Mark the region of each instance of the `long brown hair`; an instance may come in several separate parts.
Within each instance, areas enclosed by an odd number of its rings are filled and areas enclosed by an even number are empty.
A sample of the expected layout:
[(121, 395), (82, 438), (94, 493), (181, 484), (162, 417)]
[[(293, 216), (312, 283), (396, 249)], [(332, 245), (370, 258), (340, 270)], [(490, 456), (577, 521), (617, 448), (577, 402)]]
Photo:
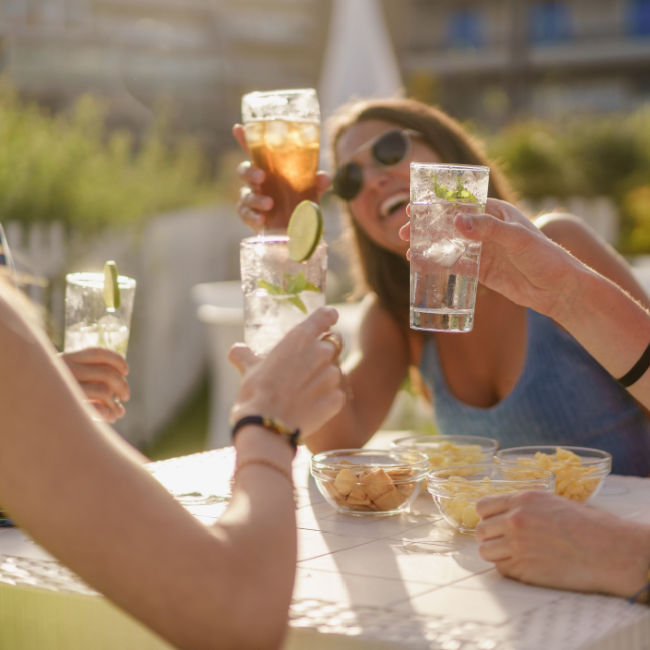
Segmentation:
[[(490, 166), (489, 196), (512, 202), (515, 198), (508, 182), (498, 167), (488, 161), (481, 145), (455, 120), (439, 109), (411, 99), (390, 98), (358, 101), (343, 107), (327, 122), (331, 136), (332, 160), (337, 167), (336, 145), (343, 132), (352, 125), (367, 120), (381, 120), (418, 132), (423, 140), (440, 158), (442, 162)], [(364, 288), (372, 290), (377, 295), (381, 305), (390, 313), (404, 330), (408, 331), (409, 291), (409, 266), (404, 256), (388, 251), (372, 241), (358, 225), (347, 203), (346, 210), (352, 227)]]

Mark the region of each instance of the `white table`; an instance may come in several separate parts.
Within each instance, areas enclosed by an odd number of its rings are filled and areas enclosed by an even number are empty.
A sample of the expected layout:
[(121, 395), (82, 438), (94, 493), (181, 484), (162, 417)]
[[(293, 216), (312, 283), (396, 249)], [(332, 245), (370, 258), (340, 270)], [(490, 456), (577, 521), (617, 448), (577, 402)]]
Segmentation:
[[(309, 454), (301, 450), (294, 468), (298, 502), (298, 568), (286, 650), (333, 648), (438, 648), (446, 650), (558, 650), (579, 648), (639, 650), (650, 647), (650, 608), (607, 596), (578, 594), (529, 586), (502, 578), (478, 556), (476, 543), (471, 537), (456, 535), (440, 518), (429, 496), (419, 496), (411, 514), (372, 519), (337, 514), (321, 497), (308, 473)], [(159, 649), (169, 647), (116, 609), (52, 559), (18, 530), (0, 529), (0, 647), (15, 650)], [(174, 493), (200, 492), (202, 496), (185, 498), (185, 506), (204, 522), (215, 521), (226, 507), (234, 450), (225, 448), (150, 465), (153, 473)], [(593, 505), (627, 518), (650, 522), (650, 479), (610, 476)]]

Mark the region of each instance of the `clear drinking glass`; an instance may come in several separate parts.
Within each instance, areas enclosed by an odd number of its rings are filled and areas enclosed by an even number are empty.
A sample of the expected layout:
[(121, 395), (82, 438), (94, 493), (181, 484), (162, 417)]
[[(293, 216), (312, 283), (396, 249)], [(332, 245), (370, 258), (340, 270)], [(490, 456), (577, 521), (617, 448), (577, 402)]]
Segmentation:
[(64, 352), (70, 352), (94, 346), (106, 347), (126, 357), (136, 283), (134, 279), (126, 276), (118, 275), (118, 284), (120, 291), (120, 307), (116, 309), (107, 308), (104, 298), (104, 273), (70, 273), (66, 277)]
[(489, 168), (485, 166), (410, 163), (410, 325), (413, 329), (433, 331), (467, 332), (472, 330), (480, 258), (481, 244), (464, 238), (454, 227), (454, 219), (459, 210), (484, 213), (489, 179)]
[(285, 229), (294, 206), (304, 199), (317, 200), (316, 175), (319, 158), (320, 128), (320, 109), (315, 89), (290, 89), (245, 94), (242, 98), (241, 109), (246, 138), (253, 164), (264, 170), (266, 177), (262, 187), (262, 194), (273, 197), (274, 205), (267, 218), (266, 229)]
[(279, 234), (252, 236), (243, 240), (240, 246), (240, 257), (242, 288), (244, 299), (244, 338), (246, 343), (256, 354), (263, 355), (269, 352), (291, 328), (300, 322), (311, 312), (325, 304), (325, 285), (327, 266), (327, 245), (322, 241), (309, 259), (303, 262), (295, 262), (290, 259), (288, 251), (288, 236)]

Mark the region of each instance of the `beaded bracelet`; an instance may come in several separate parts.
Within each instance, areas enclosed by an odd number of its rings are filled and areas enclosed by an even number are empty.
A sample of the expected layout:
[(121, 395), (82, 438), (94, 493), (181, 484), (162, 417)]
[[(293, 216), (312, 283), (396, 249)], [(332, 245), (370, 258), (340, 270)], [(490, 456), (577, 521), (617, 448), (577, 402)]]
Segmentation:
[(650, 366), (650, 342), (639, 359), (631, 369), (627, 373), (616, 381), (621, 385), (627, 388), (639, 380)]
[(293, 489), (293, 478), (290, 471), (280, 465), (269, 459), (261, 457), (260, 458), (255, 457), (244, 460), (236, 466), (233, 479), (235, 479), (243, 467), (255, 464), (263, 465), (275, 470), (285, 477), (292, 487)]
[[(646, 585), (633, 594), (628, 600), (629, 603), (632, 604), (639, 602), (643, 602), (648, 603), (650, 595), (650, 570), (647, 576), (648, 581)], [(645, 599), (639, 600), (645, 593)]]

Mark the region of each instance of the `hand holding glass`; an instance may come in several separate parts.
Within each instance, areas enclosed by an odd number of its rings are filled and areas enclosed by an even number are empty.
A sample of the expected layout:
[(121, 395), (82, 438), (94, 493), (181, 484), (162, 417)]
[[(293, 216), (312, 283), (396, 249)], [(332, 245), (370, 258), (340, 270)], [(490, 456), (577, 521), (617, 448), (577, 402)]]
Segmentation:
[(489, 179), (489, 168), (484, 166), (451, 165), (445, 164), (410, 163), (410, 326), (414, 329), (430, 331), (467, 332), (472, 330), (480, 258), (481, 244), (464, 238), (454, 227), (454, 218), (459, 211), (484, 212)]

